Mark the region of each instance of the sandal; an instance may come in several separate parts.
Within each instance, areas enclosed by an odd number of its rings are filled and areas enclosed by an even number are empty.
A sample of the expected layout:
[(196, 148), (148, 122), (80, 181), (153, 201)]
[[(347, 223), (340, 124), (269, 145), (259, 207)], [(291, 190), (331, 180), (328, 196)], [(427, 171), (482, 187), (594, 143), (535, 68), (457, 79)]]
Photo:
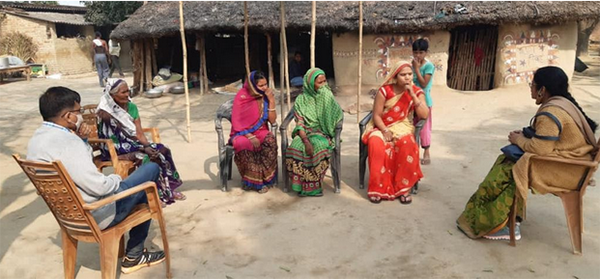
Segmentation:
[(187, 198), (183, 193), (175, 191), (173, 191), (173, 198), (176, 200), (183, 201), (187, 199)]
[(256, 191), (260, 194), (263, 194), (268, 192), (269, 191), (269, 187), (267, 186), (263, 186), (260, 190)]
[(298, 197), (321, 197), (323, 196), (323, 192), (317, 193), (319, 194), (312, 195), (308, 195), (301, 193), (303, 192), (298, 192)]
[(431, 163), (431, 159), (429, 157), (427, 158), (423, 158), (421, 161), (421, 165), (429, 165)]
[(403, 204), (408, 204), (412, 203), (412, 197), (409, 195), (401, 195), (399, 198), (400, 203)]
[(381, 203), (382, 199), (379, 197), (371, 196), (373, 197), (369, 197), (369, 201), (372, 203), (377, 204)]

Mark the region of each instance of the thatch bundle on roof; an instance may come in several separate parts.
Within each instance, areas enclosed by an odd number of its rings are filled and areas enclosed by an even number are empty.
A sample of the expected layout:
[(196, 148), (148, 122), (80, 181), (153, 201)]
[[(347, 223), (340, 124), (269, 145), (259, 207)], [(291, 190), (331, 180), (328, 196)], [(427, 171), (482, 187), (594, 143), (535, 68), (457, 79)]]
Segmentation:
[[(550, 24), (596, 17), (600, 14), (600, 2), (503, 2), (499, 1), (489, 2), (464, 2), (428, 1), (426, 2), (364, 2), (364, 29), (366, 33), (405, 32), (416, 32), (428, 30), (450, 29), (454, 27), (478, 24), (499, 25), (505, 23), (517, 23)], [(114, 30), (112, 37), (118, 39), (156, 38), (164, 36), (175, 35), (179, 32), (178, 2), (149, 2), (134, 13)], [(240, 32), (243, 28), (243, 2), (236, 2), (184, 2), (185, 30), (190, 33), (209, 32)], [(358, 29), (358, 2), (317, 2), (317, 29), (335, 32), (352, 31)], [(279, 9), (279, 1), (270, 2), (248, 2), (248, 6), (250, 18), (249, 27), (252, 32), (278, 32), (280, 28)], [(287, 29), (310, 30), (311, 1), (304, 2), (286, 2)], [(440, 14), (441, 10), (450, 11), (459, 3), (465, 6), (467, 14), (452, 13)]]

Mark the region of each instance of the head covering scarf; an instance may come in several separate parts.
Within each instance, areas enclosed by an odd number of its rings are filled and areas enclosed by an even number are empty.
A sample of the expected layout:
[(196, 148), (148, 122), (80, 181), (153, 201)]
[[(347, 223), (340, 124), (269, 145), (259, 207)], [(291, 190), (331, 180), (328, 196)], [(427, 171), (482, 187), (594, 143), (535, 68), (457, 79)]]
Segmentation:
[(133, 117), (124, 109), (117, 104), (116, 103), (113, 98), (112, 95), (118, 92), (120, 86), (126, 84), (123, 79), (108, 79), (104, 91), (104, 93), (97, 108), (97, 109), (102, 110), (108, 113), (116, 120), (121, 124), (123, 130), (130, 136), (136, 136), (136, 128)]
[(252, 71), (246, 80), (243, 87), (239, 90), (234, 100), (232, 112), (232, 120), (231, 140), (237, 136), (242, 136), (256, 131), (268, 120), (268, 102), (267, 98), (264, 98), (265, 92), (260, 90), (257, 86), (255, 78), (256, 71)]
[(389, 74), (388, 75), (385, 79), (383, 83), (380, 87), (382, 87), (388, 85), (395, 84), (396, 82), (396, 78), (400, 71), (405, 68), (407, 67), (411, 67), (411, 64), (407, 61), (400, 61), (396, 64), (395, 69), (395, 70)]
[(330, 137), (335, 137), (335, 128), (338, 122), (342, 119), (343, 113), (338, 103), (337, 103), (329, 86), (325, 84), (318, 89), (320, 90), (315, 90), (315, 84), (316, 78), (320, 75), (325, 75), (324, 71), (318, 68), (313, 68), (308, 70), (304, 77), (303, 93), (296, 98), (294, 108), (297, 115), (302, 118), (302, 124), (297, 127), (302, 128), (308, 131), (317, 130)]

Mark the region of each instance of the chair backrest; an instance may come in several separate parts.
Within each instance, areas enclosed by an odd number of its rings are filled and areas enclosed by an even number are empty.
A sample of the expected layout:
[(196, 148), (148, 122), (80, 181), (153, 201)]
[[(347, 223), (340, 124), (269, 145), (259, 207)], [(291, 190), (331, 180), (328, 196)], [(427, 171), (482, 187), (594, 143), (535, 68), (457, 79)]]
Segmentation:
[(35, 162), (21, 159), (19, 155), (13, 153), (13, 157), (36, 188), (37, 194), (41, 196), (55, 217), (60, 226), (65, 229), (70, 235), (79, 236), (92, 237), (99, 241), (99, 229), (95, 221), (91, 215), (85, 212), (82, 206), (82, 200), (81, 195), (60, 161), (55, 161), (51, 163)]
[(219, 123), (220, 124), (223, 118), (224, 118), (231, 122), (232, 109), (233, 105), (233, 99), (231, 99), (219, 106), (216, 113), (215, 124), (216, 124), (218, 119)]
[(82, 115), (84, 120), (84, 123), (90, 126), (91, 130), (92, 130), (89, 136), (91, 138), (98, 138), (98, 122), (96, 113), (97, 105), (95, 104), (90, 104), (92, 105), (87, 105), (83, 106), (84, 111)]

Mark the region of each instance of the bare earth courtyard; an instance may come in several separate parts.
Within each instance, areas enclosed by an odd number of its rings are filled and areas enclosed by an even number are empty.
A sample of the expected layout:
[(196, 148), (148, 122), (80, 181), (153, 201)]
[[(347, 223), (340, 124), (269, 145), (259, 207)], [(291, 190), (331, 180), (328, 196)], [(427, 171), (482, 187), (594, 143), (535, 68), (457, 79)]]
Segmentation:
[[(525, 126), (537, 109), (525, 84), (486, 92), (465, 93), (440, 87), (432, 89), (434, 103), (432, 165), (422, 167), (425, 177), (420, 184), (420, 191), (411, 205), (405, 206), (396, 201), (371, 204), (366, 198), (366, 190), (358, 188), (358, 128), (355, 115), (346, 114), (342, 136), (342, 194), (334, 194), (331, 177), (327, 177), (325, 196), (320, 198), (299, 198), (276, 187), (264, 195), (241, 191), (239, 174), (235, 168), (229, 192), (223, 193), (218, 185), (217, 142), (213, 119), (218, 105), (233, 97), (213, 94), (201, 96), (194, 90), (191, 95), (192, 143), (186, 142), (185, 101), (184, 95), (166, 95), (157, 99), (135, 98), (145, 127), (159, 127), (162, 141), (170, 147), (184, 183), (180, 189), (188, 196), (187, 200), (168, 206), (164, 211), (171, 250), (173, 278), (556, 278), (600, 278), (600, 188), (590, 187), (585, 197), (584, 216), (583, 256), (573, 256), (561, 200), (551, 195), (529, 197), (527, 219), (521, 227), (523, 237), (513, 249), (507, 242), (469, 239), (456, 228), (455, 220), (507, 141), (508, 132)], [(18, 81), (0, 85), (0, 278), (63, 278), (62, 252), (59, 228), (54, 218), (27, 178), (11, 157), (13, 153), (26, 154), (27, 142), (42, 120), (38, 110), (38, 97), (48, 86), (68, 86), (82, 94), (82, 104), (98, 103), (102, 92), (95, 75), (73, 79)], [(571, 92), (592, 119), (600, 122), (600, 61), (597, 56), (584, 74), (576, 74), (571, 83)], [(101, 278), (98, 245), (79, 242), (76, 278)], [(126, 275), (120, 274), (120, 278), (165, 278), (164, 264)], [(146, 245), (155, 249), (161, 246), (158, 228), (154, 222)]]

